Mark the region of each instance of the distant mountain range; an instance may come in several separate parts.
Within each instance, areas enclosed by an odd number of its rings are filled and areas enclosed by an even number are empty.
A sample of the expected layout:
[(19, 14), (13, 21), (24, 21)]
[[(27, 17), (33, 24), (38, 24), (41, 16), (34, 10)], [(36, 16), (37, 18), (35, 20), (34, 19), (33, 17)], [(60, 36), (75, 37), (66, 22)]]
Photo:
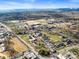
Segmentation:
[(36, 12), (43, 11), (47, 11), (58, 12), (56, 13), (61, 12), (70, 12), (74, 11), (79, 12), (79, 8), (60, 8), (58, 9), (19, 9), (7, 10), (0, 10), (0, 13), (13, 12), (28, 12), (26, 11), (31, 12)]
[(60, 8), (58, 9), (21, 9), (7, 10), (0, 10), (0, 20), (29, 20), (42, 19), (55, 18), (62, 18), (66, 19), (70, 18), (74, 18), (74, 17), (79, 19), (79, 8)]

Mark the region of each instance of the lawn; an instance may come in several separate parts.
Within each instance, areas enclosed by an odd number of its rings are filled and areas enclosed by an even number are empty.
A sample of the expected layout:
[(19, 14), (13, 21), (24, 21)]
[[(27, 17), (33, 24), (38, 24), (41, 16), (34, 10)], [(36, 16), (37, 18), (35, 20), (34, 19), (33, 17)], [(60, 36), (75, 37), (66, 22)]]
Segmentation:
[(29, 36), (25, 34), (26, 35), (21, 35), (21, 38), (25, 41), (29, 41)]
[(50, 41), (57, 42), (59, 42), (61, 40), (60, 36), (56, 35), (50, 35), (49, 33)]
[(49, 37), (51, 42), (55, 42), (55, 43), (60, 41), (61, 39), (61, 37), (59, 35), (55, 34), (52, 33), (52, 34), (48, 32), (43, 32), (43, 34), (45, 34)]

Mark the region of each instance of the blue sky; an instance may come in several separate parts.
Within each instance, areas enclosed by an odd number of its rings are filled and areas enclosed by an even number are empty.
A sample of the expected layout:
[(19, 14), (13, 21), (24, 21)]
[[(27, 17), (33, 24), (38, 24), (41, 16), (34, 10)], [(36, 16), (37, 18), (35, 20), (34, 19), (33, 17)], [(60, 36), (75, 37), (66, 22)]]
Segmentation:
[(0, 10), (7, 9), (19, 9), (32, 8), (45, 8), (43, 9), (52, 8), (78, 8), (79, 6), (79, 0), (0, 0)]

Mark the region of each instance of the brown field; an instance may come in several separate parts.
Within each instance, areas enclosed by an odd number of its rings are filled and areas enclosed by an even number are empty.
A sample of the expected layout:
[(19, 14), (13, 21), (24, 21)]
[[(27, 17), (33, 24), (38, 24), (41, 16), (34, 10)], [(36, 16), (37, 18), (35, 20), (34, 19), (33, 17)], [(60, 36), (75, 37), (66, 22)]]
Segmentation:
[(14, 37), (10, 40), (11, 44), (10, 42), (10, 47), (13, 48), (13, 51), (9, 50), (4, 52), (3, 54), (7, 56), (12, 56), (18, 53), (20, 53), (28, 50), (28, 47), (26, 46), (22, 43), (15, 37)]
[(79, 12), (64, 12), (63, 14), (72, 18), (79, 18)]
[(40, 19), (36, 20), (30, 20), (23, 23), (27, 23), (28, 25), (39, 24), (48, 24), (45, 22), (47, 21), (43, 19)]
[(22, 43), (16, 38), (14, 38), (16, 37), (12, 38), (11, 43), (12, 41), (14, 45), (13, 46), (14, 49), (18, 52), (22, 52), (27, 50), (28, 49), (27, 46), (26, 46)]

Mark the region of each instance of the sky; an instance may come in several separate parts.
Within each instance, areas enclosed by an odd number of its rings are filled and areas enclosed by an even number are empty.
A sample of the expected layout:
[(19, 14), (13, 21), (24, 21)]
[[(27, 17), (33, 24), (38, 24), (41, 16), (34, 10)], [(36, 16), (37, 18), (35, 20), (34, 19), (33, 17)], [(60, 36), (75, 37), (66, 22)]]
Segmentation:
[(48, 9), (53, 8), (79, 8), (79, 0), (0, 0), (0, 10), (11, 9), (31, 9), (35, 8), (40, 9), (47, 9), (50, 8)]

